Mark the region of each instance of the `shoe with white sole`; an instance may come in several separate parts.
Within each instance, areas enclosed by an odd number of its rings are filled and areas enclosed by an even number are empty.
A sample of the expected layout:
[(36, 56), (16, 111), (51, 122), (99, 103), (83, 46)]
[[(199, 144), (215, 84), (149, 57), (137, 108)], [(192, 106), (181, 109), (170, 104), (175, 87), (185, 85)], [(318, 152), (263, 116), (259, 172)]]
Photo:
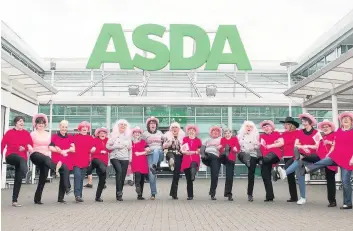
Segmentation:
[(299, 198), (301, 199), (297, 201), (297, 204), (300, 205), (304, 205), (306, 203), (306, 199), (304, 198)]
[(286, 179), (287, 175), (286, 172), (282, 167), (278, 167), (278, 169), (277, 170), (279, 175), (282, 180)]
[(169, 164), (171, 171), (174, 171), (174, 165), (175, 163), (173, 158), (170, 158), (169, 163)]

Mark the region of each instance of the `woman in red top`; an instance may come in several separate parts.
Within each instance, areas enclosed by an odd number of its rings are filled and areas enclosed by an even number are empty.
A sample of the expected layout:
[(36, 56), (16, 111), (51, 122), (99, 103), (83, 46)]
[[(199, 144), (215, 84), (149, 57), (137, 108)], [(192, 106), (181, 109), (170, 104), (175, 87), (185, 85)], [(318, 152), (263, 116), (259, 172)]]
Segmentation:
[(88, 134), (91, 128), (91, 124), (86, 121), (82, 121), (78, 126), (79, 134), (76, 134), (73, 138), (75, 146), (75, 153), (72, 154), (74, 169), (73, 167), (74, 177), (74, 193), (76, 202), (83, 202), (82, 196), (83, 186), (83, 181), (86, 174), (87, 169), (90, 164), (90, 154), (94, 152), (93, 141), (93, 137)]
[(181, 165), (181, 169), (185, 174), (187, 182), (187, 193), (188, 195), (187, 200), (192, 200), (194, 196), (193, 191), (193, 182), (195, 178), (197, 171), (200, 165), (200, 148), (202, 144), (201, 140), (197, 137), (199, 133), (199, 128), (195, 125), (186, 125), (185, 131), (188, 136), (184, 137), (182, 144), (181, 151), (184, 156), (183, 157)]
[(75, 149), (72, 136), (67, 133), (68, 127), (68, 121), (64, 120), (59, 123), (59, 130), (56, 134), (52, 135), (51, 142), (49, 145), (49, 149), (51, 152), (51, 157), (53, 162), (57, 164), (61, 161), (62, 165), (59, 171), (60, 175), (59, 189), (58, 198), (58, 202), (61, 203), (66, 204), (64, 197), (65, 193), (67, 195), (72, 192), (71, 187), (70, 181), (69, 176), (70, 178), (70, 172), (73, 168), (73, 165), (71, 156)]
[(1, 153), (3, 153), (6, 146), (6, 151), (5, 158), (7, 163), (11, 165), (15, 166), (15, 174), (13, 191), (12, 202), (12, 206), (17, 207), (21, 207), (17, 200), (20, 190), (23, 178), (25, 178), (28, 171), (27, 162), (28, 159), (27, 152), (33, 152), (33, 144), (32, 139), (29, 132), (24, 129), (24, 125), (25, 119), (21, 116), (16, 116), (13, 122), (15, 127), (7, 131), (3, 137), (1, 144)]
[(234, 169), (236, 158), (236, 154), (240, 152), (240, 145), (237, 137), (236, 136), (232, 136), (232, 130), (230, 129), (225, 129), (224, 132), (224, 137), (222, 137), (220, 143), (222, 147), (221, 149), (220, 158), (221, 163), (226, 167), (226, 177), (225, 184), (224, 197), (228, 197), (228, 201), (233, 201), (232, 193), (233, 181), (234, 173)]
[(101, 195), (105, 185), (106, 181), (106, 169), (108, 164), (109, 156), (109, 152), (107, 148), (106, 150), (106, 144), (108, 140), (107, 135), (108, 135), (108, 131), (106, 128), (102, 127), (95, 130), (95, 137), (93, 140), (93, 145), (91, 159), (91, 163), (87, 170), (90, 174), (88, 175), (91, 175), (93, 170), (95, 169), (99, 179), (95, 200), (97, 202), (103, 202), (102, 198), (101, 200)]
[(132, 131), (133, 140), (132, 141), (132, 158), (131, 169), (135, 176), (135, 182), (136, 192), (138, 196), (137, 197), (138, 200), (144, 200), (143, 193), (144, 183), (146, 175), (149, 173), (148, 162), (147, 156), (150, 150), (149, 149), (148, 145), (145, 140), (141, 139), (141, 134), (142, 136), (143, 131), (140, 127), (136, 126)]
[[(318, 131), (314, 127), (317, 123), (316, 119), (312, 115), (308, 113), (303, 114), (299, 115), (299, 119), (301, 119), (304, 129), (297, 131), (297, 138), (295, 144), (294, 152), (296, 160), (285, 170), (278, 166), (278, 174), (280, 175), (281, 179), (285, 179), (289, 174), (293, 173), (305, 164), (314, 163), (320, 160), (319, 156), (316, 154), (318, 145), (318, 142), (314, 141), (319, 137)], [(298, 173), (297, 175), (298, 179), (299, 188), (301, 196), (301, 199), (297, 201), (297, 205), (302, 205), (306, 203), (306, 192), (305, 177)]]
[[(331, 122), (327, 120), (324, 120), (324, 121), (318, 124), (318, 129), (324, 132), (323, 139), (320, 140), (319, 145), (317, 152), (318, 156), (319, 154), (320, 159), (324, 159), (328, 153), (330, 151), (334, 141), (335, 137), (335, 125)], [(328, 207), (335, 207), (337, 206), (336, 199), (336, 186), (335, 173), (336, 175), (338, 169), (337, 166), (327, 166), (325, 168), (327, 187), (327, 194), (329, 203)]]
[[(299, 123), (295, 121), (292, 117), (287, 117), (284, 121), (280, 121), (280, 123), (284, 123), (284, 127), (285, 131), (283, 132), (281, 138), (282, 136), (283, 145), (282, 147), (283, 159), (285, 163), (284, 169), (286, 169), (293, 163), (295, 158), (294, 151), (294, 147), (295, 141), (297, 137), (297, 128), (299, 127)], [(296, 181), (295, 177), (295, 173), (293, 171), (293, 173), (287, 175), (288, 188), (289, 186), (290, 199), (287, 200), (287, 202), (297, 202), (298, 200)], [(277, 174), (274, 177), (275, 182), (278, 179)]]
[(339, 119), (342, 126), (336, 131), (334, 141), (332, 145), (331, 149), (324, 159), (311, 165), (306, 166), (305, 170), (306, 170), (303, 174), (314, 171), (327, 166), (337, 166), (341, 167), (341, 171), (343, 188), (343, 205), (340, 209), (352, 209), (352, 188), (350, 180), (353, 168), (353, 112), (345, 112), (339, 115)]
[(266, 202), (270, 202), (274, 200), (273, 186), (272, 185), (271, 176), (272, 166), (280, 161), (281, 156), (282, 158), (280, 146), (281, 148), (282, 144), (278, 142), (281, 137), (280, 133), (275, 130), (275, 125), (271, 120), (266, 120), (262, 122), (261, 121), (260, 126), (264, 130), (264, 134), (261, 134), (259, 138), (260, 144), (260, 151), (262, 155), (261, 166), (261, 173), (265, 188), (266, 192), (266, 197), (264, 201)]

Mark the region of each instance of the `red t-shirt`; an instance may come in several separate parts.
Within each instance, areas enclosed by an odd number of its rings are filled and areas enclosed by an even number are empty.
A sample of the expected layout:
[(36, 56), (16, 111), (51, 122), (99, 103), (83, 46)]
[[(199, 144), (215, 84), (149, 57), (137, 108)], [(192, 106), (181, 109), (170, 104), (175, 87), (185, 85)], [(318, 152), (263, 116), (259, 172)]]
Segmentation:
[(147, 155), (136, 155), (136, 152), (144, 152), (146, 147), (148, 147), (148, 146), (145, 140), (141, 139), (138, 143), (134, 143), (132, 140), (132, 156), (131, 171), (135, 173), (136, 172), (138, 172), (142, 174), (148, 174), (149, 171), (148, 166), (148, 159)]
[[(325, 145), (324, 142), (325, 140), (332, 141), (330, 142), (334, 141), (335, 137), (335, 133), (333, 132), (327, 135), (324, 135), (322, 141), (321, 139), (317, 150), (317, 154), (320, 158), (321, 159), (325, 158), (328, 153), (330, 150), (332, 145), (328, 144)], [(337, 172), (337, 166), (328, 166), (329, 169)]]
[(297, 140), (297, 135), (298, 131), (296, 130), (292, 131), (286, 131), (282, 133), (282, 137), (284, 142), (283, 148), (282, 146), (283, 157), (295, 157), (294, 152), (294, 147), (296, 138)]
[[(316, 145), (315, 140), (313, 138), (317, 133), (318, 131), (314, 129), (312, 133), (309, 135), (304, 133), (304, 129), (300, 130), (299, 130), (297, 134), (297, 138), (299, 141), (301, 145)], [(302, 154), (306, 155), (310, 154), (314, 154), (318, 151), (315, 149), (309, 149), (310, 152), (308, 153), (301, 149), (299, 149), (299, 152)]]
[(346, 131), (344, 131), (340, 128), (336, 131), (335, 136), (335, 147), (333, 151), (329, 156), (337, 165), (347, 170), (353, 170), (353, 166), (350, 166), (349, 163), (353, 155), (353, 129)]
[[(16, 154), (27, 160), (28, 158), (27, 151), (28, 153), (28, 147), (26, 146), (31, 145), (33, 148), (33, 142), (30, 134), (27, 130), (23, 130), (9, 129), (5, 134), (1, 142), (1, 153), (2, 155), (5, 148), (5, 146), (7, 150), (5, 156), (5, 157), (9, 156), (11, 154)], [(23, 151), (19, 151), (21, 145), (24, 149)]]
[[(183, 157), (181, 167), (181, 171), (185, 171), (183, 170), (186, 169), (190, 168), (192, 162), (196, 162), (200, 167), (200, 154), (193, 154), (191, 155), (183, 155)], [(200, 139), (198, 138), (191, 139), (188, 137), (184, 137), (182, 143), (183, 145), (187, 143), (189, 148), (189, 151), (197, 151), (202, 145), (202, 143)]]
[[(72, 136), (67, 134), (64, 136), (62, 136), (59, 132), (56, 134), (52, 135), (50, 146), (58, 147), (62, 150), (66, 150), (69, 149), (74, 142)], [(73, 168), (73, 164), (72, 157), (73, 153), (68, 153), (68, 155), (66, 157), (61, 154), (62, 153), (52, 152), (52, 160), (54, 163), (58, 163), (60, 161), (67, 166), (69, 170), (72, 170)]]
[(97, 137), (93, 139), (93, 145), (96, 149), (94, 153), (93, 152), (91, 158), (93, 159), (91, 160), (96, 159), (101, 160), (106, 166), (108, 165), (109, 155), (109, 151), (106, 147), (106, 144), (108, 140), (108, 138), (103, 139), (103, 140), (98, 137)]
[(264, 147), (261, 143), (261, 139), (263, 139), (265, 141), (266, 145), (270, 145), (275, 143), (281, 136), (279, 132), (275, 131), (273, 131), (273, 132), (269, 134), (265, 134), (265, 133), (260, 135), (259, 139), (260, 143), (260, 149), (263, 156), (264, 157), (268, 155), (271, 152), (277, 155), (280, 160), (281, 158), (281, 153), (282, 153), (280, 148), (272, 148), (268, 149)]
[(90, 162), (90, 152), (94, 144), (93, 139), (93, 137), (89, 135), (85, 135), (77, 134), (73, 136), (73, 140), (75, 145), (75, 151), (72, 156), (73, 158), (73, 165), (79, 168), (85, 168), (89, 166)]
[[(239, 153), (240, 151), (240, 145), (237, 137), (235, 136), (234, 136), (229, 139), (224, 138), (226, 137), (221, 138), (221, 139), (220, 143), (222, 147), (220, 151), (221, 154), (223, 152), (226, 145), (229, 145), (231, 149), (230, 153), (229, 154), (228, 159), (232, 161), (236, 161), (236, 153)], [(234, 152), (234, 147), (236, 147), (237, 151), (238, 152)]]

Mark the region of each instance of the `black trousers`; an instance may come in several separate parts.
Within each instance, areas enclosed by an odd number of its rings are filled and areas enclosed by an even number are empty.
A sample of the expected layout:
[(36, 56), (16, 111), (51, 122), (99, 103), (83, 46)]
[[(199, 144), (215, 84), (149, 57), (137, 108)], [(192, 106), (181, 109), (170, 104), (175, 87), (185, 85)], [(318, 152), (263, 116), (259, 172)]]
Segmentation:
[(202, 161), (206, 166), (210, 167), (211, 175), (211, 182), (209, 194), (210, 196), (214, 196), (216, 195), (216, 191), (218, 184), (219, 171), (221, 166), (221, 159), (217, 156), (213, 154), (209, 153), (206, 153), (207, 158), (202, 159)]
[(14, 186), (13, 191), (12, 202), (17, 202), (22, 183), (22, 179), (25, 178), (28, 171), (27, 161), (23, 158), (17, 154), (14, 153), (9, 155), (6, 158), (6, 162), (11, 165), (15, 166), (15, 171)]
[(227, 160), (223, 163), (226, 168), (226, 177), (225, 182), (224, 197), (232, 197), (232, 192), (233, 182), (234, 176), (235, 162), (227, 159)]
[(327, 195), (329, 203), (336, 203), (336, 185), (335, 176), (336, 172), (331, 170), (326, 167), (325, 168), (326, 177), (327, 187)]
[(87, 175), (92, 175), (92, 172), (95, 168), (99, 179), (98, 186), (96, 192), (96, 199), (98, 199), (100, 198), (106, 182), (106, 171), (107, 167), (101, 160), (97, 159), (93, 159), (90, 166), (88, 167), (87, 171)]
[(187, 183), (187, 193), (188, 197), (194, 197), (193, 190), (193, 177), (192, 175), (196, 173), (198, 166), (197, 162), (192, 162), (190, 166), (190, 168), (184, 169), (184, 171)]
[(140, 192), (142, 193), (138, 194), (138, 196), (142, 196), (143, 194), (143, 190), (145, 181), (145, 177), (146, 175), (139, 172), (135, 172), (135, 182), (136, 192), (138, 187), (139, 189), (140, 187)]
[[(292, 173), (287, 175), (288, 187), (289, 189), (290, 199), (296, 201), (298, 200), (297, 188), (296, 184), (295, 173)], [(284, 158), (284, 160), (285, 164), (284, 169), (287, 169), (294, 161), (294, 159), (292, 158)]]
[(30, 158), (33, 164), (35, 164), (39, 169), (39, 179), (36, 192), (35, 193), (34, 197), (34, 201), (37, 202), (41, 201), (42, 193), (43, 192), (47, 177), (48, 177), (49, 169), (55, 172), (56, 168), (56, 164), (52, 161), (50, 157), (38, 152), (35, 152), (31, 154)]
[(60, 177), (59, 186), (58, 197), (58, 201), (63, 200), (66, 192), (67, 192), (71, 189), (70, 176), (70, 172), (68, 168), (65, 164), (62, 164), (62, 166), (59, 170)]
[(175, 156), (170, 158), (174, 158), (174, 166), (173, 177), (170, 192), (170, 196), (175, 197), (177, 197), (178, 185), (180, 177), (181, 167), (182, 160), (183, 156), (181, 155), (173, 155)]
[[(238, 155), (238, 157), (239, 161), (240, 161), (248, 167), (248, 181), (247, 193), (249, 196), (253, 196), (254, 183), (255, 177), (255, 172), (258, 161), (258, 158), (256, 157), (250, 156), (250, 154), (244, 152), (240, 152)], [(249, 162), (249, 167), (247, 164), (247, 162)]]
[(271, 177), (272, 166), (273, 164), (277, 164), (280, 160), (277, 156), (277, 155), (271, 152), (272, 153), (268, 153), (263, 159), (263, 162), (261, 166), (261, 173), (265, 189), (266, 193), (266, 199), (268, 200), (272, 200), (274, 199), (274, 195), (272, 182)]
[(123, 193), (123, 191), (124, 183), (128, 167), (130, 161), (126, 160), (111, 159), (110, 161), (114, 168), (116, 173), (116, 196), (117, 198), (122, 197)]

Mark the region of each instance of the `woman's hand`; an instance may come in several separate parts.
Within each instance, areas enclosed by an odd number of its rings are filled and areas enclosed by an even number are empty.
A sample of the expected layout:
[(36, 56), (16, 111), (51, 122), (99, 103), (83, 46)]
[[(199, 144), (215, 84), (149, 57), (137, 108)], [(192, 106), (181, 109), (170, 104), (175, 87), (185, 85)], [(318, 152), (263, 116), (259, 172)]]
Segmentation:
[(93, 153), (97, 150), (96, 149), (95, 147), (91, 147), (93, 148), (89, 151), (92, 153)]
[(219, 151), (222, 147), (222, 145), (218, 145), (217, 148)]
[(19, 150), (21, 152), (25, 151), (25, 149), (22, 145), (21, 147), (20, 145)]
[(33, 151), (34, 151), (32, 146), (31, 145), (27, 145), (27, 146), (29, 153), (33, 153)]
[(63, 151), (58, 147), (57, 146), (55, 147), (57, 152), (60, 153)]
[(350, 166), (353, 166), (353, 155), (349, 163)]
[(67, 152), (69, 151), (63, 150), (62, 149), (61, 154), (66, 157), (68, 154)]
[(328, 145), (332, 145), (333, 143), (333, 142), (328, 140), (324, 140), (324, 144)]

